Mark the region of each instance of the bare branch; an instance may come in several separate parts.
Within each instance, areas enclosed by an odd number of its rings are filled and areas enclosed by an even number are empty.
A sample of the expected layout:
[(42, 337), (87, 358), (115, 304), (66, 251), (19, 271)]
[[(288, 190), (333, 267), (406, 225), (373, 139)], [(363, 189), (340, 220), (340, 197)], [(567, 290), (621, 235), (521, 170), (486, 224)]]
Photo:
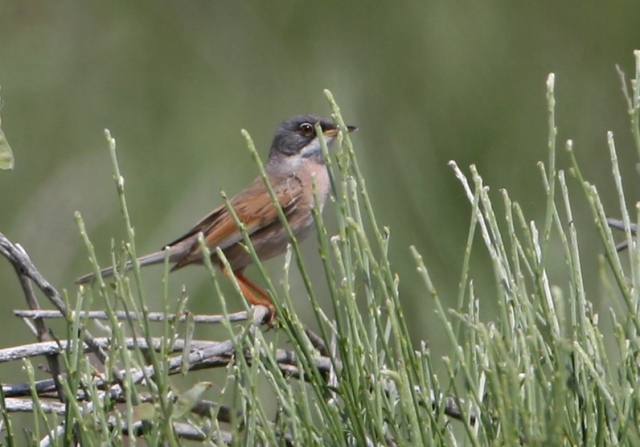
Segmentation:
[[(239, 322), (248, 320), (248, 312), (242, 311), (226, 315), (207, 315), (203, 314), (191, 316), (194, 323), (219, 324), (228, 319), (229, 322)], [(23, 318), (65, 318), (61, 312), (54, 310), (13, 310), (14, 315)], [(180, 315), (172, 314), (167, 314), (160, 312), (147, 312), (148, 321), (157, 322), (170, 321), (185, 322), (188, 316), (188, 312)], [(84, 318), (100, 320), (109, 320), (108, 314), (103, 311), (83, 311), (79, 313), (79, 318)], [(118, 321), (132, 320), (139, 320), (141, 316), (133, 312), (117, 311), (113, 314)]]
[[(19, 247), (12, 243), (0, 232), (0, 254), (7, 258), (12, 264), (20, 276), (24, 275), (33, 281), (43, 293), (66, 319), (70, 321), (70, 316), (63, 299), (61, 295), (39, 272), (34, 266), (26, 252)], [(84, 341), (92, 350), (102, 364), (105, 364), (107, 357), (104, 351), (100, 347), (95, 344), (93, 336), (87, 330), (83, 331)], [(118, 380), (122, 380), (122, 377), (118, 371), (114, 371), (114, 375)]]

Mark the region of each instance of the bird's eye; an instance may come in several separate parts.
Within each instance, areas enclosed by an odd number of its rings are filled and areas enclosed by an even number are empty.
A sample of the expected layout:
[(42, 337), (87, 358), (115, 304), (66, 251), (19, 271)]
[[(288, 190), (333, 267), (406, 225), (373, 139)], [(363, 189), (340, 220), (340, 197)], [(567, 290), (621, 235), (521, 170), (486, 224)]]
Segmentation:
[(305, 136), (311, 136), (314, 132), (314, 126), (309, 123), (302, 123), (299, 128), (301, 133)]

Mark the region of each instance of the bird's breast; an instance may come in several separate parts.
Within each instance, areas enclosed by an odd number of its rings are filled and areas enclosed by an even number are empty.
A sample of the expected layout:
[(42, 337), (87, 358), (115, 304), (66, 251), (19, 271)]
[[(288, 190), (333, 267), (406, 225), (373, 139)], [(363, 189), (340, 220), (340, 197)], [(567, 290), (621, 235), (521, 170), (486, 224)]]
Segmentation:
[(330, 184), (329, 177), (326, 165), (310, 161), (308, 161), (304, 169), (304, 173), (302, 176), (303, 189), (307, 192), (306, 194), (308, 198), (308, 206), (311, 207), (315, 205), (314, 198), (314, 184), (320, 210), (322, 210), (328, 196), (330, 189)]

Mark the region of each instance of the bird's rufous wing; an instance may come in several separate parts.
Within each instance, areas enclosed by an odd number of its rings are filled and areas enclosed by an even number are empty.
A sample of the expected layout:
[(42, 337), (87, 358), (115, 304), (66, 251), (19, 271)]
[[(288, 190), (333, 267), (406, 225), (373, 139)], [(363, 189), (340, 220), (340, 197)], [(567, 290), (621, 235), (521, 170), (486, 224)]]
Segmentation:
[[(201, 258), (200, 247), (195, 236), (201, 232), (204, 234), (205, 244), (214, 252), (218, 246), (222, 251), (243, 240), (242, 236), (226, 206), (222, 205), (214, 210), (195, 225), (187, 234), (175, 241), (171, 245), (193, 238), (192, 244), (173, 268), (179, 268)], [(278, 220), (278, 213), (264, 184), (262, 178), (258, 177), (249, 186), (230, 201), (240, 221), (243, 222), (249, 235), (264, 228)], [(295, 176), (290, 176), (279, 181), (271, 178), (271, 183), (278, 201), (286, 216), (292, 213), (302, 193), (302, 184), (299, 178)]]

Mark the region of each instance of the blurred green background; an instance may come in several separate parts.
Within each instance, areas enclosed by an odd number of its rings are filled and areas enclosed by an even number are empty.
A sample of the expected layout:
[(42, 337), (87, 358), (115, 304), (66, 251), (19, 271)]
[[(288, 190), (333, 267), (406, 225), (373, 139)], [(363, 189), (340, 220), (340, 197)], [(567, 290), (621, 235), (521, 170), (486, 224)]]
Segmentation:
[[(393, 2), (211, 2), (209, 1), (61, 2), (3, 1), (0, 5), (0, 75), (3, 128), (17, 158), (14, 172), (0, 172), (0, 232), (26, 248), (36, 265), (53, 284), (75, 294), (73, 279), (90, 269), (74, 220), (73, 211), (81, 211), (102, 263), (108, 264), (111, 241), (125, 237), (103, 129), (108, 127), (116, 138), (140, 254), (155, 250), (181, 234), (220, 201), (219, 190), (236, 193), (257, 174), (239, 129), (247, 129), (265, 157), (275, 128), (283, 119), (298, 113), (330, 114), (322, 90), (330, 88), (339, 102), (346, 121), (361, 128), (353, 139), (381, 224), (391, 227), (391, 260), (401, 279), (401, 293), (415, 338), (428, 340), (436, 351), (446, 350), (432, 304), (415, 270), (408, 246), (415, 245), (425, 258), (442, 298), (452, 307), (455, 303), (470, 215), (468, 201), (446, 162), (453, 160), (465, 168), (474, 162), (498, 199), (497, 189), (505, 187), (524, 208), (528, 219), (542, 220), (545, 199), (536, 162), (547, 159), (547, 120), (545, 84), (548, 73), (555, 72), (559, 147), (572, 138), (586, 177), (597, 185), (617, 216), (605, 131), (614, 130), (632, 201), (637, 191), (636, 158), (615, 64), (632, 74), (634, 49), (640, 48), (640, 2), (397, 1)], [(34, 340), (24, 325), (10, 314), (12, 309), (26, 307), (12, 267), (0, 260), (0, 322), (5, 328), (2, 346)], [(183, 282), (188, 287), (191, 310), (212, 313), (221, 310), (202, 269), (192, 268), (174, 274), (172, 286), (176, 294)], [(576, 222), (583, 239), (582, 257), (587, 278), (596, 278), (596, 257), (601, 251), (576, 183), (572, 180)], [(473, 278), (488, 319), (495, 308), (493, 273), (479, 241), (473, 261)], [(317, 284), (324, 282), (315, 241), (305, 242), (304, 253)], [(589, 298), (605, 310), (611, 303), (599, 303), (597, 279), (591, 279)], [(161, 267), (145, 273), (158, 292)], [(302, 296), (297, 309), (310, 322), (312, 317)], [(281, 275), (282, 258), (268, 262), (275, 275)], [(293, 276), (294, 293), (305, 293), (298, 276)], [(558, 168), (568, 167), (566, 155), (560, 151)], [(561, 276), (563, 261), (560, 251), (555, 261)], [(331, 206), (324, 212), (333, 229)]]

